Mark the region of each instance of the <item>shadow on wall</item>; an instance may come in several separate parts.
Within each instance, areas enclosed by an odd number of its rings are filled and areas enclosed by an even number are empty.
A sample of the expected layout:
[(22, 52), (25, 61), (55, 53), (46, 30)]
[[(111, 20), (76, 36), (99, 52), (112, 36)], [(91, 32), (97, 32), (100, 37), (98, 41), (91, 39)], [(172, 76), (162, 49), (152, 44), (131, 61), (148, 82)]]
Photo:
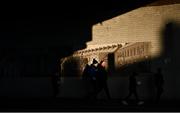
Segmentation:
[(168, 23), (167, 23), (165, 27), (162, 32), (164, 52), (163, 52), (162, 56), (156, 59), (155, 58), (155, 62), (157, 59), (158, 64), (154, 64), (162, 68), (164, 72), (165, 86), (165, 94), (168, 93), (166, 94), (170, 97), (167, 99), (180, 99), (180, 95), (179, 97), (180, 91), (178, 87), (180, 86), (179, 82), (180, 80), (179, 74), (180, 76), (179, 66), (180, 68), (180, 62), (179, 57), (180, 59), (180, 54), (178, 50), (180, 47), (179, 43), (180, 41), (180, 24), (173, 21)]
[[(155, 84), (154, 74), (157, 70), (158, 67), (162, 68), (162, 72), (164, 77), (165, 84), (164, 85), (164, 92), (162, 96), (162, 99), (169, 100), (176, 100), (180, 99), (180, 91), (178, 87), (180, 87), (180, 82), (179, 84), (180, 79), (179, 74), (180, 76), (179, 66), (180, 68), (180, 59), (179, 61), (180, 55), (179, 51), (180, 45), (179, 47), (180, 37), (180, 24), (174, 21), (170, 21), (166, 23), (164, 27), (160, 33), (160, 35), (162, 39), (162, 45), (163, 49), (161, 55), (155, 58), (150, 59), (148, 62), (151, 65), (147, 66), (147, 61), (144, 61), (129, 65), (128, 64), (125, 68), (117, 69), (118, 73), (116, 73), (116, 77), (113, 78), (120, 76), (123, 78), (118, 80), (122, 82), (118, 85), (111, 80), (110, 79), (111, 83), (109, 83), (111, 88), (115, 89), (114, 87), (118, 87), (116, 89), (121, 89), (116, 93), (122, 94), (123, 91), (123, 94), (121, 98), (126, 96), (128, 92), (128, 89), (122, 88), (124, 86), (129, 84), (127, 84), (128, 80), (127, 77), (132, 74), (133, 70), (139, 73), (139, 76), (137, 76), (137, 80), (142, 82), (138, 89), (139, 94), (141, 98), (148, 99), (154, 99), (155, 97), (155, 88), (154, 84)], [(145, 65), (148, 68), (143, 69)], [(121, 83), (126, 80), (126, 83)]]

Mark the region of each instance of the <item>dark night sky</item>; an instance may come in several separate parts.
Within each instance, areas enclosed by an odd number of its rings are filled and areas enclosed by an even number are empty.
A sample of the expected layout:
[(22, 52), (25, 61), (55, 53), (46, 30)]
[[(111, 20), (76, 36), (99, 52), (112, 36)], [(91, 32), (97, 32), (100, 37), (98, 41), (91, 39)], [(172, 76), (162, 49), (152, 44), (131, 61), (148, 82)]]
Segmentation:
[[(98, 22), (111, 18), (117, 14), (126, 12), (127, 11), (140, 6), (143, 4), (151, 2), (153, 0), (126, 0), (126, 2), (119, 1), (115, 0), (99, 1), (92, 1), (90, 0), (82, 1), (63, 1), (57, 3), (55, 2), (28, 2), (18, 3), (12, 4), (14, 3), (4, 5), (1, 11), (0, 31), (1, 39), (1, 46), (10, 47), (25, 45), (41, 47), (48, 46), (66, 44), (68, 45), (74, 43), (81, 44), (91, 40), (91, 29), (92, 25)], [(42, 46), (38, 46), (40, 42)], [(56, 42), (62, 42), (61, 43)]]

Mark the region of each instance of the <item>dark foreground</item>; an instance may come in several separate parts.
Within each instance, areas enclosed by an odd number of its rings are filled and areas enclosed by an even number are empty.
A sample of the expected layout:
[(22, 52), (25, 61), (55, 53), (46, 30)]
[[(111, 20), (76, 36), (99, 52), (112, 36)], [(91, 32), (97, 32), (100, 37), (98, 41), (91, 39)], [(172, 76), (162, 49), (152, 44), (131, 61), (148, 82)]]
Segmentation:
[(144, 101), (146, 102), (142, 105), (138, 105), (132, 100), (128, 101), (129, 105), (124, 105), (122, 104), (120, 99), (104, 100), (95, 100), (97, 101), (92, 100), (72, 99), (59, 99), (61, 98), (53, 99), (42, 98), (40, 99), (3, 99), (1, 98), (0, 104), (1, 103), (0, 107), (0, 111), (44, 111), (88, 111), (132, 111), (152, 111), (150, 112), (157, 111), (164, 111), (162, 112), (169, 111), (180, 111), (180, 104), (178, 101), (174, 102), (170, 101), (162, 101), (158, 104), (155, 104), (150, 101)]

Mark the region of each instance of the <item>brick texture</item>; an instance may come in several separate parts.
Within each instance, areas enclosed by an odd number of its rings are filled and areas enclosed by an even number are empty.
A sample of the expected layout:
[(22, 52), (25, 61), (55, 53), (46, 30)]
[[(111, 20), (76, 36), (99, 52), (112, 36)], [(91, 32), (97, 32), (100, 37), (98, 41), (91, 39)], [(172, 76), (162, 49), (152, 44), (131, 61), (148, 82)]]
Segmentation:
[(163, 46), (161, 43), (162, 37), (161, 33), (165, 26), (169, 21), (174, 21), (180, 23), (180, 4), (176, 4), (155, 6), (150, 6), (142, 7), (126, 13), (105, 21), (100, 24), (100, 23), (93, 26), (93, 28), (92, 32), (93, 36), (92, 41), (87, 43), (88, 47), (95, 45), (108, 44), (115, 43), (136, 42), (151, 42), (152, 50), (151, 48), (152, 56), (156, 56), (160, 55), (162, 48), (163, 50)]

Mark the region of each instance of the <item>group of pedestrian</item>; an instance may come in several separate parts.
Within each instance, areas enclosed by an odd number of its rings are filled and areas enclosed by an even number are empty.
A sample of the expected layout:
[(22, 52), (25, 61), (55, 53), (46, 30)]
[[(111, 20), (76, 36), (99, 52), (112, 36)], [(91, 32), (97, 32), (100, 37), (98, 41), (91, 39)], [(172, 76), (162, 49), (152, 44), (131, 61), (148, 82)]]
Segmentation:
[[(90, 94), (89, 92), (88, 98), (91, 98), (89, 97), (96, 99), (99, 93), (103, 90), (104, 90), (109, 100), (111, 98), (110, 95), (107, 83), (108, 75), (107, 70), (106, 72), (105, 64), (104, 66), (105, 61), (101, 61), (99, 64), (98, 61), (95, 59), (94, 58), (91, 65), (89, 65), (87, 64), (83, 72), (83, 79), (88, 80), (90, 82), (93, 89), (93, 90)], [(135, 96), (136, 102), (140, 105), (144, 103), (141, 99), (140, 101), (137, 90), (137, 86), (141, 84), (141, 82), (136, 80), (136, 78), (138, 74), (137, 72), (133, 71), (131, 75), (129, 77), (129, 92), (127, 96), (123, 99), (122, 103), (128, 105), (127, 100), (133, 95)], [(156, 73), (153, 74), (155, 79), (154, 85), (156, 90), (156, 96), (155, 101), (158, 103), (163, 92), (163, 87), (164, 81), (161, 68), (158, 68)]]
[(93, 61), (91, 65), (89, 65), (87, 64), (83, 72), (83, 79), (87, 80), (91, 83), (93, 90), (88, 96), (90, 98), (96, 99), (99, 93), (103, 90), (105, 91), (108, 98), (109, 99), (110, 99), (110, 95), (107, 83), (108, 75), (108, 74), (105, 67), (105, 61), (101, 61), (99, 64), (98, 61), (95, 59), (93, 59)]

